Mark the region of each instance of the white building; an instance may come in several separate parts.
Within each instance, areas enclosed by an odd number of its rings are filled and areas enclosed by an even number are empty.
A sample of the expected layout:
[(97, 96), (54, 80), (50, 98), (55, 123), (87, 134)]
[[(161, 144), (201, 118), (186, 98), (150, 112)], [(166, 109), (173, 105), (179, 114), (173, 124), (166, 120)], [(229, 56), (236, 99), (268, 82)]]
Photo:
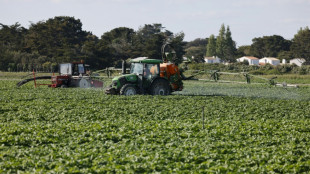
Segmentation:
[(259, 63), (260, 65), (264, 65), (268, 63), (268, 64), (275, 65), (279, 65), (280, 64), (280, 60), (276, 58), (270, 57), (264, 57), (266, 58), (259, 59)]
[(220, 63), (221, 61), (221, 59), (217, 57), (213, 57), (215, 56), (211, 57), (205, 57), (204, 59), (205, 63)]
[(190, 59), (186, 57), (183, 57), (183, 61), (190, 61)]
[(239, 59), (238, 57), (237, 62), (241, 62), (248, 61), (249, 63), (249, 65), (259, 65), (259, 59), (255, 57), (245, 56), (240, 58)]
[(300, 65), (301, 67), (303, 63), (307, 61), (306, 60), (302, 58), (295, 58), (291, 60), (290, 59), (290, 64), (295, 64), (300, 67)]

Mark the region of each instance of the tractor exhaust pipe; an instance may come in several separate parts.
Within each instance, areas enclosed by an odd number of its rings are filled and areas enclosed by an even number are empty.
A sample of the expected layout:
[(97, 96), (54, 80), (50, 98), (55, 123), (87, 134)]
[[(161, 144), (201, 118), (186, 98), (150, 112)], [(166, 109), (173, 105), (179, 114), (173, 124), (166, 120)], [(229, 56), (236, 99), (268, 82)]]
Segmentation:
[(126, 74), (126, 61), (124, 59), (122, 62), (122, 74)]

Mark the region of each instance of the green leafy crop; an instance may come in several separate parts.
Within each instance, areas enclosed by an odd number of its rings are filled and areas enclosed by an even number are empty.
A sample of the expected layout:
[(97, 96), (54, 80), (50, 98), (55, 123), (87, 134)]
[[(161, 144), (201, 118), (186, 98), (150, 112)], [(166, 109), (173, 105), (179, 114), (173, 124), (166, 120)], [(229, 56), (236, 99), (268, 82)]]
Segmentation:
[[(249, 98), (237, 96), (183, 96), (179, 95), (163, 96), (113, 96), (105, 95), (103, 90), (85, 89), (53, 89), (41, 87), (33, 90), (32, 86), (25, 86), (19, 89), (14, 87), (16, 81), (7, 81), (0, 84), (0, 173), (122, 173), (229, 173), (301, 173), (310, 171), (310, 102), (306, 100), (263, 98)], [(205, 107), (205, 125), (203, 130), (201, 108)]]

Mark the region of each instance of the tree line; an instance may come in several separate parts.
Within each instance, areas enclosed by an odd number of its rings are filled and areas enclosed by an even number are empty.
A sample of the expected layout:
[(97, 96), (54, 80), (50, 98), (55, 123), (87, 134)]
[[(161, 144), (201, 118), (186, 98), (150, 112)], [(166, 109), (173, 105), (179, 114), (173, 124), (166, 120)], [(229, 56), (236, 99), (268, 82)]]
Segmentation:
[(267, 57), (275, 57), (288, 60), (295, 57), (304, 58), (310, 62), (310, 31), (308, 27), (299, 30), (292, 40), (286, 40), (281, 36), (277, 35), (254, 38), (252, 44), (243, 46), (236, 48), (236, 43), (232, 38), (232, 34), (229, 26), (222, 25), (217, 36), (212, 35), (208, 38), (198, 38), (189, 42), (184, 42), (184, 33), (174, 33), (166, 29), (160, 24), (145, 24), (136, 31), (130, 28), (124, 27), (115, 28), (110, 31), (106, 32), (99, 38), (88, 31), (82, 30), (82, 22), (74, 17), (62, 16), (57, 16), (44, 21), (40, 21), (36, 23), (31, 23), (28, 29), (17, 23), (13, 25), (5, 25), (0, 23), (0, 71), (30, 71), (34, 69), (41, 71), (57, 71), (58, 63), (69, 62), (74, 62), (82, 60), (88, 64), (94, 69), (101, 69), (113, 66), (120, 66), (122, 60), (138, 57), (145, 57), (161, 59), (161, 47), (168, 39), (176, 50), (177, 56), (176, 63), (181, 63), (184, 56), (191, 58), (197, 62), (202, 62), (204, 56), (218, 56), (223, 60), (229, 62), (235, 62), (237, 58), (244, 56)]
[(279, 35), (265, 36), (252, 39), (252, 45), (246, 45), (236, 48), (236, 42), (232, 39), (231, 32), (229, 26), (225, 27), (224, 23), (220, 28), (218, 36), (211, 34), (209, 38), (204, 39), (200, 38), (196, 39), (193, 41), (189, 42), (185, 48), (186, 53), (186, 57), (193, 57), (196, 62), (203, 62), (203, 57), (207, 56), (208, 57), (216, 56), (227, 62), (235, 62), (237, 58), (244, 56), (254, 56), (259, 58), (268, 57), (276, 57), (276, 58), (289, 60), (295, 58), (304, 58), (308, 62), (310, 62), (310, 31), (308, 27), (302, 28), (297, 32), (292, 40), (288, 40)]
[(161, 59), (161, 46), (168, 40), (175, 47), (177, 54), (177, 62), (181, 62), (184, 54), (184, 33), (174, 33), (166, 29), (160, 24), (146, 24), (135, 32), (132, 28), (120, 27), (105, 33), (99, 38), (90, 32), (82, 30), (82, 24), (80, 20), (73, 17), (62, 16), (58, 16), (47, 20), (31, 24), (28, 30), (17, 23), (11, 26), (0, 24), (0, 71), (30, 71), (33, 69), (43, 71), (56, 71), (59, 63), (68, 62), (74, 62), (82, 60), (88, 64), (94, 69), (102, 69), (107, 67), (119, 65), (121, 61), (129, 58), (142, 57)]

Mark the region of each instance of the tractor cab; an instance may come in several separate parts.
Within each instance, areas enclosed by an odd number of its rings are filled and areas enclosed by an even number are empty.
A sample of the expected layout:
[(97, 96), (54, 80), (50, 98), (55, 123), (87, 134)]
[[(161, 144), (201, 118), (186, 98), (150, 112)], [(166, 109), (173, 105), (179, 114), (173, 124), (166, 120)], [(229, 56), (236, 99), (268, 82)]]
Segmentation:
[(133, 59), (131, 62), (130, 74), (134, 74), (138, 76), (139, 80), (143, 81), (144, 87), (148, 87), (152, 81), (156, 78), (160, 76), (160, 66), (159, 66), (161, 62), (160, 60), (143, 58), (144, 59), (136, 58), (138, 59)]
[(85, 64), (81, 63), (64, 63), (59, 65), (59, 75), (63, 75), (78, 76), (82, 76), (87, 75), (87, 72), (89, 72), (89, 66)]

